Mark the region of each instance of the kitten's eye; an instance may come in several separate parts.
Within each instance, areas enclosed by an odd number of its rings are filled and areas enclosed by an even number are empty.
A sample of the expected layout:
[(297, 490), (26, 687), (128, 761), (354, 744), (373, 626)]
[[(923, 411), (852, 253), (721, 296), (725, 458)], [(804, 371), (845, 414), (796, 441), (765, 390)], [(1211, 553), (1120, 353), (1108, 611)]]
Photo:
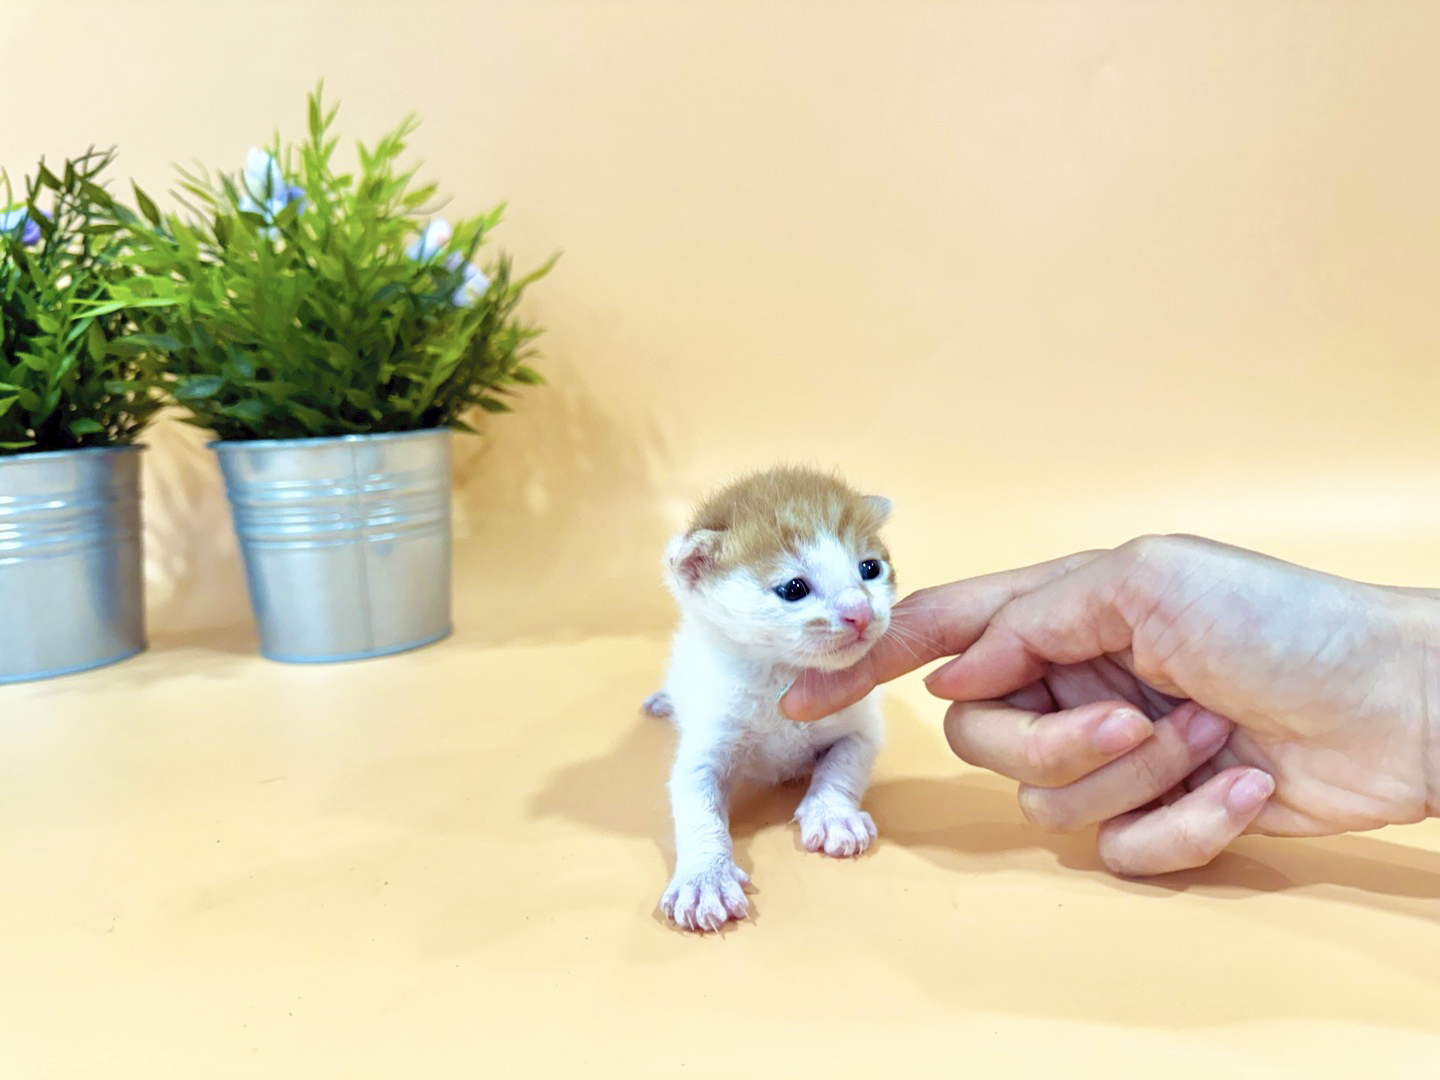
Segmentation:
[(796, 602), (806, 597), (810, 591), (808, 584), (802, 578), (794, 578), (773, 590), (781, 597), (788, 602)]
[(880, 561), (875, 559), (866, 559), (860, 562), (859, 567), (860, 574), (863, 580), (873, 580), (879, 577), (882, 571), (882, 567)]

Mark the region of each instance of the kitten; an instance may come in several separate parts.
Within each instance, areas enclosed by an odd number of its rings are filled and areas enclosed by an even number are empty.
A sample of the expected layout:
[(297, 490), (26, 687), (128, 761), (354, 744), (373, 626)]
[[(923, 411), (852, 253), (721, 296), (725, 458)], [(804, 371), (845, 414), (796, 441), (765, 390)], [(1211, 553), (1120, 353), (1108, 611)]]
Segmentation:
[(882, 718), (875, 694), (815, 724), (795, 724), (779, 714), (778, 699), (803, 669), (840, 670), (855, 664), (887, 630), (895, 592), (895, 579), (879, 531), (890, 514), (888, 499), (860, 495), (832, 476), (786, 467), (746, 477), (718, 492), (698, 508), (689, 527), (666, 545), (665, 581), (681, 609), (665, 686), (644, 703), (651, 715), (672, 716), (680, 736), (670, 782), (676, 853), (675, 873), (660, 903), (663, 913), (685, 930), (716, 930), (748, 913), (747, 876), (734, 862), (728, 819), (728, 796), (737, 780), (770, 785), (809, 774), (810, 785), (795, 814), (805, 848), (839, 857), (861, 854), (877, 834), (873, 821), (860, 805), (882, 737)]

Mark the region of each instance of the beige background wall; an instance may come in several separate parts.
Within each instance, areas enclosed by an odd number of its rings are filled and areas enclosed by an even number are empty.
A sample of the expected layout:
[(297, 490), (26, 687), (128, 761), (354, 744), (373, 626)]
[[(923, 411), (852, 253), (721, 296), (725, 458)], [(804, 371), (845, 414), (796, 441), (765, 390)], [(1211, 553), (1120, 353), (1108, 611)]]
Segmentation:
[[(304, 93), (323, 75), (346, 134), (372, 138), (412, 108), (425, 120), (413, 148), (464, 213), (507, 199), (513, 209), (498, 236), (525, 263), (564, 249), (557, 273), (534, 292), (528, 314), (548, 327), (543, 367), (554, 383), (490, 429), (494, 445), (462, 444), (462, 531), (494, 553), (495, 577), (472, 567), (466, 586), (505, 598), (514, 632), (659, 628), (669, 614), (652, 569), (666, 530), (697, 490), (741, 468), (787, 458), (829, 463), (897, 499), (896, 553), (911, 583), (964, 574), (1152, 530), (1203, 531), (1361, 575), (1440, 581), (1440, 504), (1431, 496), (1440, 440), (1433, 407), (1440, 385), (1440, 69), (1433, 61), (1440, 11), (1428, 3), (551, 3), (203, 3), (6, 2), (0, 17), (7, 53), (0, 75), (0, 160), (13, 170), (99, 142), (122, 148), (121, 171), (155, 193), (170, 187), (172, 160), (230, 167), (274, 129), (301, 134)], [(210, 461), (172, 425), (156, 432), (151, 467), (154, 599), (164, 626), (232, 621), (239, 578)]]
[(413, 147), (465, 213), (511, 201), (501, 238), (524, 264), (566, 251), (532, 298), (551, 382), (457, 455), (457, 634), (441, 646), (371, 664), (299, 669), (258, 660), (218, 477), (198, 434), (173, 423), (155, 430), (147, 468), (153, 651), (108, 671), (0, 692), (0, 1045), (5, 1077), (319, 1077), (734, 1076), (906, 1075), (1427, 1076), (1440, 1054), (1440, 823), (1317, 842), (1246, 841), (1211, 869), (1153, 885), (1115, 881), (1096, 867), (1089, 836), (1049, 838), (1022, 822), (1009, 784), (959, 767), (942, 749), (937, 708), (912, 679), (894, 688), (888, 745), (870, 799), (883, 841), (854, 866), (805, 858), (786, 824), (796, 793), (751, 799), (735, 810), (740, 860), (758, 882), (757, 920), (713, 942), (670, 933), (654, 914), (670, 861), (664, 782), (671, 736), (635, 708), (659, 677), (671, 611), (657, 580), (659, 551), (690, 499), (734, 471), (784, 458), (830, 463), (898, 503), (891, 538), (903, 582), (916, 586), (1158, 530), (1198, 531), (1365, 578), (1440, 585), (1440, 303), (1440, 6), (1424, 2), (627, 2), (0, 0), (0, 163), (11, 169), (112, 141), (152, 194), (170, 185), (172, 159), (237, 167), (250, 143), (302, 131), (305, 93), (323, 74), (346, 133), (372, 138), (412, 108), (426, 121)]

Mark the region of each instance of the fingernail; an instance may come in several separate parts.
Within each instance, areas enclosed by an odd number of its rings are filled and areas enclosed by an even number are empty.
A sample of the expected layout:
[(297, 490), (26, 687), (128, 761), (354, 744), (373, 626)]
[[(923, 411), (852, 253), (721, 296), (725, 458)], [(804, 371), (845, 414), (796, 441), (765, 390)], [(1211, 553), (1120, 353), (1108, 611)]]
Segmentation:
[(1147, 738), (1151, 730), (1151, 724), (1135, 710), (1121, 709), (1113, 712), (1097, 727), (1092, 737), (1092, 743), (1099, 752), (1106, 755), (1116, 755), (1133, 748)]
[(1253, 770), (1246, 773), (1233, 783), (1226, 797), (1226, 803), (1231, 812), (1239, 816), (1253, 814), (1275, 791), (1275, 782), (1272, 776), (1262, 771)]
[(1186, 741), (1191, 748), (1199, 751), (1210, 747), (1224, 739), (1228, 732), (1230, 725), (1225, 719), (1207, 710), (1199, 709), (1191, 718), (1187, 726)]
[(781, 689), (776, 699), (781, 715), (792, 722), (797, 722), (794, 717), (786, 708), (786, 704), (784, 701), (785, 696), (794, 686), (796, 680), (792, 680)]
[(932, 686), (933, 682), (939, 679), (949, 670), (959, 662), (959, 658), (949, 661), (925, 676), (923, 680), (924, 685), (928, 688)]

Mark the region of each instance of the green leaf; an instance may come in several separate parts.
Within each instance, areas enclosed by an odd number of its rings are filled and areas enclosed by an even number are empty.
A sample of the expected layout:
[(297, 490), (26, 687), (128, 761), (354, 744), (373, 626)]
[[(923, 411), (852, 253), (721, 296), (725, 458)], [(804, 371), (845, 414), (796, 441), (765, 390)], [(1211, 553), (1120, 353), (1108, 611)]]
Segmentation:
[[(93, 206), (103, 209), (108, 209), (111, 199), (108, 193), (97, 185), (90, 181), (81, 179), (80, 184), (80, 192)], [(67, 187), (74, 187), (73, 178), (67, 182)]]
[(289, 407), (291, 414), (305, 426), (308, 430), (315, 431), (325, 430), (329, 425), (330, 421), (326, 414), (312, 408), (292, 402)]
[(260, 401), (250, 400), (245, 400), (220, 411), (222, 415), (241, 420), (248, 425), (261, 423), (267, 418), (267, 411)]
[(132, 180), (132, 187), (136, 202), (142, 215), (154, 226), (159, 227), (161, 223), (161, 217), (158, 209), (154, 202)]
[(91, 321), (88, 326), (86, 347), (89, 357), (92, 361), (100, 361), (108, 354), (108, 343), (103, 330), (99, 321)]
[[(136, 215), (119, 206), (92, 223), (124, 222), (115, 240), (97, 228), (92, 246), (126, 244), (121, 271), (65, 300), (64, 314), (50, 301), (62, 294), (50, 285), (29, 292), (28, 308), (0, 300), (0, 312), (19, 311), (29, 329), (19, 346), (0, 355), (55, 356), (53, 368), (15, 378), (34, 395), (48, 395), (67, 354), (74, 357), (65, 385), (81, 381), (90, 397), (140, 411), (153, 406), (160, 390), (185, 408), (183, 419), (225, 438), (302, 437), (369, 431), (402, 431), (447, 423), (467, 431), (460, 415), (473, 408), (507, 412), (517, 386), (544, 382), (527, 362), (532, 331), (516, 319), (521, 291), (552, 268), (554, 258), (526, 276), (512, 275), (509, 258), (501, 251), (486, 268), (493, 287), (476, 305), (456, 309), (450, 299), (461, 278), (439, 258), (418, 264), (405, 253), (417, 230), (442, 201), (439, 189), (403, 158), (418, 121), (409, 116), (377, 139), (361, 141), (354, 174), (334, 166), (336, 107), (325, 103), (321, 84), (306, 98), (306, 136), (289, 144), (278, 137), (270, 144), (288, 177), (305, 190), (304, 207), (292, 203), (272, 222), (266, 215), (239, 211), (235, 171), (180, 170), (181, 212), (167, 217), (132, 183)], [(504, 204), (479, 217), (456, 222), (452, 251), (472, 259), (500, 219)], [(77, 193), (94, 201), (92, 162), (75, 167)], [(63, 417), (91, 415), (66, 403)], [(13, 434), (0, 423), (0, 439)]]
[(197, 375), (179, 379), (173, 392), (176, 399), (185, 404), (211, 398), (224, 386), (224, 379), (218, 375)]
[(90, 418), (82, 418), (73, 421), (68, 425), (71, 433), (78, 437), (93, 434), (103, 434), (106, 430), (99, 422)]
[(137, 333), (127, 336), (124, 340), (129, 343), (138, 345), (161, 352), (176, 352), (183, 348), (183, 344), (179, 338), (172, 334), (160, 333)]
[(555, 252), (545, 263), (516, 282), (513, 287), (517, 289), (523, 289), (549, 274), (556, 264), (561, 256), (561, 252)]

